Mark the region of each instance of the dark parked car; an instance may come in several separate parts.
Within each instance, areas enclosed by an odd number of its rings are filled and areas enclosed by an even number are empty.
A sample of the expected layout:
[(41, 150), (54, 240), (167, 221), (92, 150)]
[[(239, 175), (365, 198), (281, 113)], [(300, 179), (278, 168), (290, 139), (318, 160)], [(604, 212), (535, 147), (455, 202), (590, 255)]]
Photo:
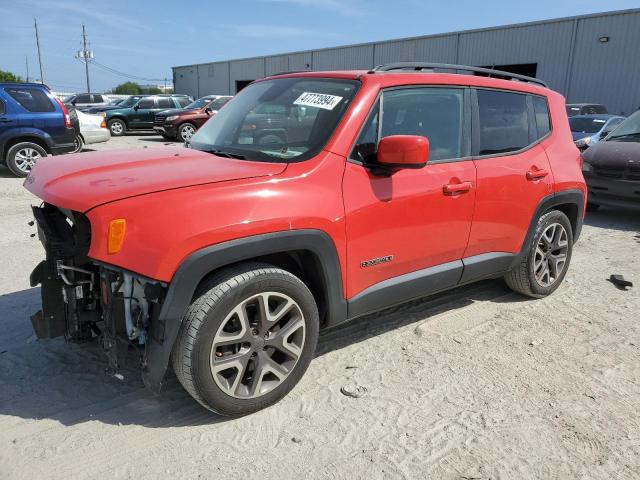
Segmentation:
[(155, 115), (162, 110), (184, 108), (194, 100), (186, 95), (154, 95), (139, 99), (136, 103), (131, 106), (126, 107), (122, 106), (105, 112), (106, 116), (107, 125), (113, 136), (120, 136), (131, 130), (151, 130), (153, 127)]
[(585, 150), (607, 136), (612, 130), (625, 120), (625, 117), (610, 115), (579, 115), (568, 118), (574, 142), (580, 150)]
[(607, 205), (617, 207), (631, 207), (640, 208), (640, 111), (637, 111), (623, 122), (604, 139), (583, 153), (583, 173), (589, 189), (589, 208), (594, 211), (601, 205)]
[(165, 138), (170, 139), (177, 139), (183, 142), (188, 142), (193, 134), (210, 118), (218, 112), (232, 97), (226, 96), (211, 95), (199, 99), (186, 106), (184, 109), (175, 109), (162, 111), (155, 115), (154, 130)]
[(66, 97), (61, 101), (68, 107), (73, 107), (81, 111), (84, 111), (89, 108), (96, 107), (105, 106), (109, 104), (110, 100), (106, 95), (94, 93), (80, 93), (78, 94), (74, 94)]
[(608, 114), (607, 108), (603, 105), (599, 104), (587, 103), (576, 103), (574, 104), (567, 104), (566, 107), (567, 116), (570, 117), (578, 115)]
[(73, 151), (76, 133), (79, 129), (77, 115), (52, 94), (47, 86), (41, 84), (23, 83), (0, 83), (0, 159), (16, 176), (25, 177), (39, 159), (50, 154), (54, 155)]
[(127, 98), (123, 100), (118, 104), (112, 104), (92, 107), (85, 110), (86, 113), (100, 113), (120, 108), (126, 108), (131, 107), (134, 105), (142, 98), (149, 96), (150, 95), (132, 95)]

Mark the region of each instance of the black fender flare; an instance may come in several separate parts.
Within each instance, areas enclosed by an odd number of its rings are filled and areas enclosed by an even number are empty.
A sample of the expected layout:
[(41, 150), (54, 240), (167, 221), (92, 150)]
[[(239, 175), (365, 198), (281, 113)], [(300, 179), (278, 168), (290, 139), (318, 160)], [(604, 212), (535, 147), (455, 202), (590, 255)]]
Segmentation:
[(192, 253), (184, 260), (175, 273), (170, 283), (157, 321), (159, 331), (163, 332), (160, 339), (151, 336), (147, 343), (143, 373), (143, 381), (147, 387), (156, 392), (160, 391), (169, 362), (172, 349), (177, 337), (184, 313), (191, 302), (197, 287), (208, 274), (220, 268), (239, 262), (266, 255), (304, 250), (312, 252), (320, 261), (322, 276), (321, 281), (326, 294), (327, 306), (327, 325), (334, 325), (347, 319), (347, 303), (344, 297), (341, 270), (336, 247), (330, 236), (321, 230), (309, 229), (301, 229), (264, 234), (241, 238), (206, 247)]
[(578, 239), (582, 230), (584, 214), (584, 194), (581, 190), (575, 189), (571, 189), (552, 193), (541, 200), (537, 206), (531, 219), (531, 222), (524, 239), (519, 253), (515, 256), (510, 268), (513, 268), (518, 265), (524, 255), (527, 255), (530, 243), (532, 242), (538, 220), (543, 214), (557, 206), (570, 204), (575, 206), (577, 210), (573, 235), (574, 244)]

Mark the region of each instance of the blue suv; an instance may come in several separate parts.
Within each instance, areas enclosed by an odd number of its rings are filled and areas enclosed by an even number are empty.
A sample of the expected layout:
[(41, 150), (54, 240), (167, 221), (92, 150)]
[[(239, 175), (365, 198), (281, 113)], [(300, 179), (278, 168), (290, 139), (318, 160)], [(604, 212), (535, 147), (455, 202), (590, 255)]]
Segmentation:
[(65, 105), (51, 93), (47, 85), (27, 83), (0, 83), (0, 159), (16, 176), (26, 177), (33, 166), (39, 159), (50, 154), (56, 155), (73, 151), (76, 133), (79, 129), (77, 117), (74, 111), (70, 113)]

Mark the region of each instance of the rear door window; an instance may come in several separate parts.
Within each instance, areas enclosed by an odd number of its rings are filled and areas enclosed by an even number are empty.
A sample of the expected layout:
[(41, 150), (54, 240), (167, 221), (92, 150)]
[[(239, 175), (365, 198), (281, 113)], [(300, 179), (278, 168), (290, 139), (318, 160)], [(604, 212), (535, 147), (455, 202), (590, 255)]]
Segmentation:
[(530, 144), (529, 127), (529, 120), (526, 95), (517, 93), (479, 89), (477, 91), (479, 122), (479, 142), (478, 155), (488, 155), (512, 152), (523, 149)]
[(170, 98), (159, 98), (157, 101), (157, 108), (164, 108), (168, 109), (170, 108), (174, 108), (175, 106)]
[(30, 88), (6, 88), (5, 91), (18, 103), (24, 108), (29, 111), (38, 113), (51, 112), (56, 111), (51, 99), (41, 90), (34, 88)]
[(79, 96), (78, 94), (75, 100), (76, 103), (85, 104), (91, 103), (91, 96), (88, 94), (80, 94)]

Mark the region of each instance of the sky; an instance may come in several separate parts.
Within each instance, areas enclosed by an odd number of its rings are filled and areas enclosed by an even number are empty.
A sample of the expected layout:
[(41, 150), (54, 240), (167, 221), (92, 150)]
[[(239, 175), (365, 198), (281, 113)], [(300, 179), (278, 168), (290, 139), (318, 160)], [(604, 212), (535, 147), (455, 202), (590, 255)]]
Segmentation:
[[(8, 70), (25, 78), (28, 60), (30, 79), (40, 78), (33, 22), (37, 17), (45, 81), (54, 90), (67, 92), (86, 91), (84, 64), (74, 57), (82, 47), (82, 24), (86, 26), (90, 48), (101, 65), (128, 75), (150, 80), (135, 80), (143, 84), (163, 84), (165, 76), (171, 82), (172, 66), (248, 57), (454, 31), (639, 7), (639, 0), (583, 0), (579, 1), (539, 0), (523, 8), (523, 3), (511, 0), (468, 0), (448, 1), (436, 0), (202, 0), (0, 0), (0, 70)], [(91, 91), (103, 91), (131, 79), (90, 65)]]

